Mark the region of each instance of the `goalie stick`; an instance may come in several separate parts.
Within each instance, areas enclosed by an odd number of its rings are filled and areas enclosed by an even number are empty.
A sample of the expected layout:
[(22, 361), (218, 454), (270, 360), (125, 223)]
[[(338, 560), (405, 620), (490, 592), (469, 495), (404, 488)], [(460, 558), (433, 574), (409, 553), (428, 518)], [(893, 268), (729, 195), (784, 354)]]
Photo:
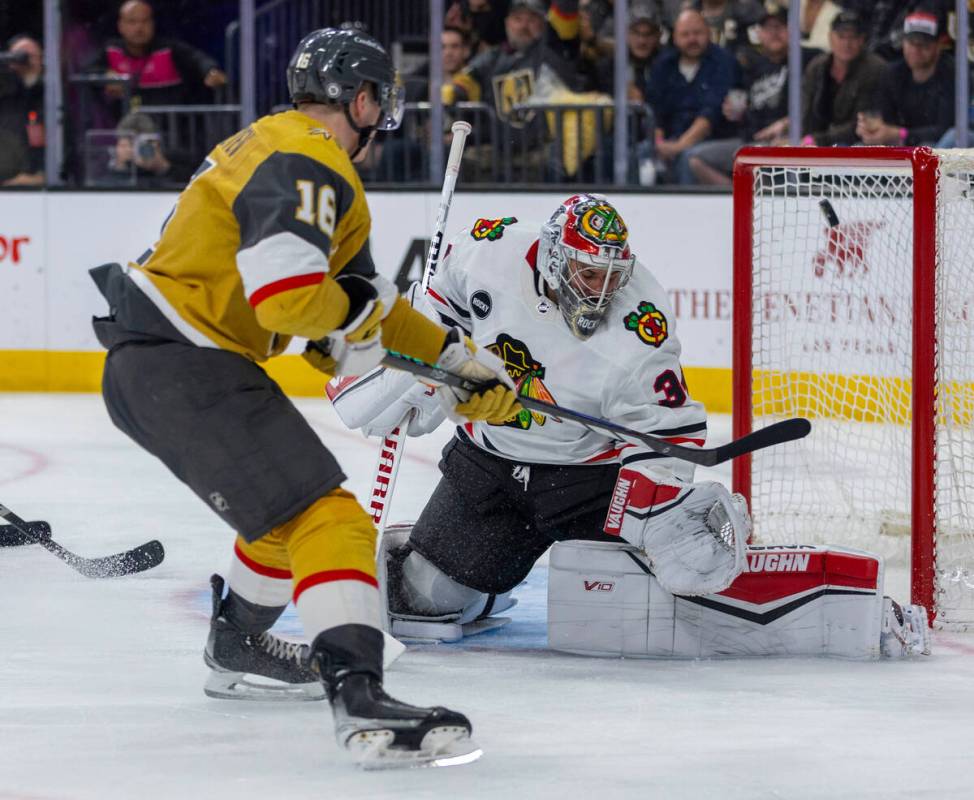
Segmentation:
[[(413, 413), (411, 408), (391, 432), (383, 438), (374, 474), (369, 509), (377, 529), (376, 545), (377, 577), (379, 586), (384, 640), (384, 659), (386, 668), (405, 650), (405, 646), (389, 633), (391, 626), (388, 610), (387, 579), (383, 548), (381, 544), (388, 518), (388, 508), (391, 503), (406, 438), (405, 433)], [(469, 123), (457, 120), (451, 127), (453, 137), (446, 167), (437, 216), (422, 279), (422, 290), (424, 294), (428, 291), (429, 281), (435, 273), (438, 264), (447, 221), (459, 171), (466, 139), (472, 129)]]
[(88, 578), (103, 578), (116, 577), (141, 572), (152, 568), (163, 562), (165, 551), (160, 541), (154, 540), (127, 551), (99, 558), (84, 558), (66, 549), (52, 539), (50, 526), (47, 522), (28, 523), (6, 507), (0, 504), (0, 517), (6, 520), (14, 531), (19, 532), (24, 539), (25, 544), (38, 543), (78, 572)]
[[(760, 449), (805, 437), (812, 430), (809, 421), (803, 418), (793, 418), (781, 421), (715, 448), (694, 448), (673, 444), (660, 437), (640, 432), (597, 417), (525, 396), (519, 396), (519, 400), (524, 408), (556, 418), (574, 421), (592, 430), (626, 440), (635, 440), (660, 454), (705, 466), (713, 466)], [(468, 391), (476, 391), (484, 386), (430, 364), (394, 351), (388, 351), (383, 363), (391, 368), (400, 369), (425, 378), (433, 382), (448, 385)]]

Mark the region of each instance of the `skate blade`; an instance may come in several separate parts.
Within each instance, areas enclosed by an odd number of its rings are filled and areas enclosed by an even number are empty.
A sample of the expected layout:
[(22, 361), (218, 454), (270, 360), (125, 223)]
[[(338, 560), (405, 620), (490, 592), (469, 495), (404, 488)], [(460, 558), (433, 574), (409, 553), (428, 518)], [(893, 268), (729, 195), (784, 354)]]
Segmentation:
[(472, 763), (482, 756), (483, 752), (470, 738), (466, 728), (449, 726), (431, 729), (424, 737), (418, 750), (391, 746), (395, 736), (393, 731), (385, 729), (359, 732), (350, 736), (345, 745), (360, 768), (366, 771), (457, 766)]
[(303, 702), (324, 700), (326, 695), (323, 687), (320, 683), (289, 684), (264, 678), (261, 682), (249, 680), (245, 673), (221, 671), (212, 671), (204, 687), (204, 693), (211, 698), (265, 702)]

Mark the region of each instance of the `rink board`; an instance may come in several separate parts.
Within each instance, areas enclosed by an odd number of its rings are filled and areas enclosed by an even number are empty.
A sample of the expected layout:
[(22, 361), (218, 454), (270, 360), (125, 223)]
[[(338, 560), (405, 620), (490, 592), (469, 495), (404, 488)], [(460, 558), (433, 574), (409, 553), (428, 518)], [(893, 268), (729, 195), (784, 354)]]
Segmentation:
[[(0, 391), (97, 391), (103, 358), (90, 326), (91, 316), (105, 313), (106, 305), (86, 273), (91, 267), (113, 261), (124, 263), (137, 257), (154, 241), (177, 196), (172, 193), (0, 192), (0, 288), (6, 312), (0, 316)], [(628, 222), (634, 250), (669, 290), (691, 390), (713, 410), (730, 408), (731, 323), (731, 197), (727, 195), (620, 194), (612, 198)], [(438, 192), (370, 192), (369, 202), (373, 218), (372, 250), (379, 271), (391, 279), (419, 278), (438, 203)], [(446, 236), (450, 239), (481, 218), (514, 217), (526, 224), (540, 224), (564, 198), (563, 193), (480, 193), (459, 191), (455, 197)], [(278, 359), (269, 369), (291, 395), (319, 395), (323, 382), (296, 357)]]

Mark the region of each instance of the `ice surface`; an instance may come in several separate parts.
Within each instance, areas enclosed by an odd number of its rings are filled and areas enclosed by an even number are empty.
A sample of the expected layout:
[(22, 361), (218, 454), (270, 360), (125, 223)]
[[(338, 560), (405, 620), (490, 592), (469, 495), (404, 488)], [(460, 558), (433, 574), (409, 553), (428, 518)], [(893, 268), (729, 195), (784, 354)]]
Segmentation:
[[(474, 765), (449, 769), (367, 774), (355, 770), (332, 739), (330, 716), (325, 704), (262, 705), (207, 699), (201, 691), (206, 672), (200, 655), (207, 629), (208, 575), (227, 566), (233, 535), (189, 491), (112, 427), (97, 396), (0, 394), (0, 501), (25, 518), (50, 520), (56, 540), (84, 555), (104, 555), (159, 537), (168, 548), (165, 564), (145, 574), (101, 582), (81, 577), (38, 547), (0, 548), (0, 799), (169, 798), (247, 800), (425, 798), (432, 800), (568, 798), (965, 798), (974, 796), (974, 636), (938, 633), (933, 656), (921, 662), (848, 663), (816, 659), (671, 662), (590, 659), (544, 651), (544, 566), (532, 571), (510, 626), (459, 645), (412, 648), (387, 675), (389, 692), (410, 702), (447, 704), (469, 714), (485, 756)], [(361, 497), (367, 493), (375, 455), (375, 445), (343, 429), (323, 400), (298, 403), (351, 476), (349, 486)], [(435, 481), (438, 452), (448, 430), (409, 442), (391, 517), (414, 518)], [(712, 444), (729, 430), (726, 420), (714, 420)], [(289, 613), (281, 630), (297, 631), (297, 620)]]

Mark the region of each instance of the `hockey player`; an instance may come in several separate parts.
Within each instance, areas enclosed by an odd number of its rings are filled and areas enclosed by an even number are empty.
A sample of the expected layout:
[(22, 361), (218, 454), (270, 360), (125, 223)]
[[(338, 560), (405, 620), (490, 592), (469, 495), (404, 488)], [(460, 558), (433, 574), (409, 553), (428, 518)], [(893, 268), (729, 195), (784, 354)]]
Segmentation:
[[(376, 131), (399, 126), (402, 91), (387, 53), (373, 38), (357, 31), (326, 29), (311, 33), (299, 43), (286, 73), (293, 110), (262, 118), (214, 148), (179, 198), (156, 244), (125, 270), (114, 264), (91, 270), (112, 314), (93, 323), (100, 342), (109, 349), (103, 381), (105, 402), (116, 425), (154, 455), (238, 532), (225, 598), (223, 578), (213, 576), (213, 616), (204, 658), (213, 672), (206, 692), (214, 696), (265, 696), (241, 677), (249, 672), (324, 692), (332, 704), (339, 743), (372, 757), (422, 762), (469, 749), (470, 722), (461, 714), (441, 707), (419, 708), (394, 700), (382, 691), (382, 638), (374, 555), (375, 527), (353, 496), (340, 487), (346, 476), (302, 416), (258, 364), (284, 351), (293, 335), (309, 339), (305, 360), (328, 375), (359, 374), (376, 366), (388, 348), (449, 365), (486, 386), (481, 392), (459, 397), (453, 413), (470, 420), (500, 422), (518, 408), (512, 385), (497, 357), (412, 309), (376, 271), (368, 247), (370, 216), (353, 161), (363, 158)], [(292, 597), (311, 645), (303, 648), (281, 641), (267, 632)]]
[[(728, 589), (748, 566), (745, 549), (751, 525), (743, 499), (714, 482), (693, 482), (693, 465), (648, 451), (644, 446), (617, 442), (579, 426), (522, 410), (501, 422), (462, 423), (444, 450), (439, 483), (414, 526), (394, 526), (387, 532), (389, 600), (394, 635), (456, 639), (466, 630), (492, 626), (487, 619), (513, 605), (509, 594), (553, 542), (548, 591), (562, 586), (562, 596), (548, 596), (551, 644), (575, 652), (635, 655), (701, 655), (743, 652), (756, 641), (753, 632), (737, 652), (728, 644), (725, 629), (711, 651), (706, 624), (694, 630), (686, 647), (674, 631), (683, 615), (698, 623), (701, 604), (687, 605), (684, 597), (706, 598)], [(626, 224), (605, 197), (579, 194), (566, 200), (543, 226), (510, 217), (479, 221), (452, 240), (425, 297), (413, 286), (412, 301), (445, 324), (462, 326), (479, 346), (500, 355), (519, 392), (683, 444), (702, 446), (707, 432), (704, 408), (690, 397), (680, 364), (680, 346), (666, 292), (630, 252)], [(329, 395), (346, 425), (384, 436), (411, 410), (408, 433), (417, 436), (435, 429), (451, 413), (449, 394), (381, 369), (361, 378), (330, 382)], [(872, 592), (861, 581), (848, 591), (876, 600), (864, 613), (875, 621), (867, 650), (878, 653), (880, 617), (896, 615), (882, 608), (881, 569), (871, 567)], [(805, 576), (798, 593), (807, 596), (830, 580), (840, 558), (810, 558), (781, 560), (819, 570), (815, 577)], [(620, 629), (643, 630), (641, 644), (623, 644)], [(766, 652), (789, 639), (773, 631)], [(623, 593), (621, 577), (629, 571), (633, 594)], [(659, 636), (650, 644), (644, 636), (651, 621)], [(632, 598), (645, 598), (645, 610), (635, 611)], [(754, 575), (739, 579), (749, 586)]]

